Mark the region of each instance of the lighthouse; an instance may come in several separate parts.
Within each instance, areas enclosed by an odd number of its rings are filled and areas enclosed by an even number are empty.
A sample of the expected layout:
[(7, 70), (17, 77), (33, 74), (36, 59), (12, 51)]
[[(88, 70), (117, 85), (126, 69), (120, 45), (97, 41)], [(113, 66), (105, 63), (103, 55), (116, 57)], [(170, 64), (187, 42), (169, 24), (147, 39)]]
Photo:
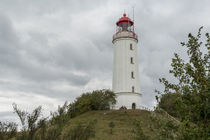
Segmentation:
[(122, 17), (116, 22), (116, 32), (113, 36), (113, 38), (112, 42), (114, 46), (114, 57), (113, 70), (112, 89), (116, 96), (116, 103), (113, 107), (113, 109), (127, 108), (128, 109), (136, 109), (140, 108), (141, 102), (141, 96), (139, 79), (138, 60), (137, 49), (138, 38), (135, 32), (134, 31), (134, 22), (124, 13)]

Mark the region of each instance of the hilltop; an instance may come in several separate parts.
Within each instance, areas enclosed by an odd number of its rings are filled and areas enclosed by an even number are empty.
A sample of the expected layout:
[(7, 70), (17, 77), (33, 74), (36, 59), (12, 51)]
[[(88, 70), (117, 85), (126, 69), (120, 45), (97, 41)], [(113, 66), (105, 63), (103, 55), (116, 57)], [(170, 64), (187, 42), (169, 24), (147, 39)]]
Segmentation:
[[(63, 128), (62, 132), (63, 136), (69, 130), (73, 130), (79, 123), (83, 126), (87, 126), (89, 122), (94, 122), (94, 126), (93, 130), (95, 134), (93, 135), (95, 136), (89, 139), (93, 140), (132, 140), (136, 138), (140, 134), (139, 131), (142, 131), (142, 135), (143, 135), (149, 139), (154, 139), (159, 138), (159, 127), (160, 123), (159, 118), (162, 120), (167, 122), (171, 120), (166, 115), (158, 113), (151, 112), (146, 110), (106, 110), (104, 111), (90, 111), (76, 117), (68, 121)], [(112, 134), (110, 133), (111, 127), (109, 126), (110, 122), (114, 122), (114, 126)], [(176, 123), (174, 120), (172, 123)], [(140, 125), (137, 127), (135, 126)]]

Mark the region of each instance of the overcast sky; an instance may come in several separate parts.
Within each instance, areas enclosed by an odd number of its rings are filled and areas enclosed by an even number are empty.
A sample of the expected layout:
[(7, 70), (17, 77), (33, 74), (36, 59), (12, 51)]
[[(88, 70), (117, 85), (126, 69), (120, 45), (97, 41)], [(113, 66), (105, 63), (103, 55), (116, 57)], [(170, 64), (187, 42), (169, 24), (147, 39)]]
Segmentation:
[(142, 105), (152, 108), (155, 104), (155, 89), (161, 89), (162, 87), (157, 78), (164, 77), (171, 78), (168, 72), (173, 54), (175, 51), (185, 58), (184, 50), (180, 45), (180, 41), (186, 41), (188, 32), (197, 33), (199, 26), (204, 26), (203, 32), (209, 32), (210, 28), (210, 0), (116, 0), (0, 0), (0, 121), (16, 121), (17, 117), (13, 113), (12, 103), (17, 103), (20, 108), (30, 111), (39, 105), (43, 106), (44, 116), (48, 115), (50, 111), (56, 110), (58, 105), (62, 105), (66, 101), (71, 102), (82, 93), (98, 89), (111, 89), (112, 82), (113, 52), (112, 36), (115, 32), (116, 22), (122, 15), (124, 11), (132, 18), (132, 7), (135, 6), (135, 30), (139, 37), (138, 49), (140, 81), (140, 86), (142, 94)]

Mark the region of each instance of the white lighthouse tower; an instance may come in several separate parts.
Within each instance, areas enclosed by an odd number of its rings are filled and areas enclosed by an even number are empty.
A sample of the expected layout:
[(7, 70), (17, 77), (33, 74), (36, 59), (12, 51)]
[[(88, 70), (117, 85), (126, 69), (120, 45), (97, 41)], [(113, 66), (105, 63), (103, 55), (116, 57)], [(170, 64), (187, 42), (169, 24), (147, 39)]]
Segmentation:
[(134, 31), (134, 23), (124, 12), (123, 17), (121, 17), (116, 23), (117, 27), (116, 32), (113, 36), (114, 52), (113, 74), (112, 89), (113, 91), (116, 95), (116, 101), (117, 99), (116, 105), (113, 106), (113, 109), (119, 109), (122, 107), (129, 109), (136, 109), (140, 108), (141, 102), (141, 97), (140, 88), (139, 77), (137, 48), (138, 38)]

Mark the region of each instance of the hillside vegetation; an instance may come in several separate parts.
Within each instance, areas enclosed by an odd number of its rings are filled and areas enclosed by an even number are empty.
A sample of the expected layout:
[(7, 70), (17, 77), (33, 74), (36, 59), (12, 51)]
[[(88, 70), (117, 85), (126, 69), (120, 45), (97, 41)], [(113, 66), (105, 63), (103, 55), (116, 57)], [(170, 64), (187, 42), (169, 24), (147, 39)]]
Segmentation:
[[(91, 111), (83, 114), (71, 120), (67, 123), (63, 129), (63, 132), (68, 131), (68, 129), (74, 128), (78, 123), (86, 124), (91, 121), (94, 121), (94, 127), (93, 131), (95, 131), (95, 136), (89, 139), (93, 140), (132, 140), (138, 137), (137, 131), (140, 131), (136, 129), (143, 129), (142, 130), (142, 136), (148, 137), (148, 139), (157, 139), (159, 136), (159, 130), (158, 123), (157, 123), (152, 119), (154, 118), (151, 113), (151, 112), (144, 110), (115, 110), (117, 111), (111, 110), (113, 111)], [(114, 126), (112, 129), (110, 126), (110, 122), (113, 122)], [(136, 128), (136, 124), (140, 125), (140, 127)], [(111, 132), (111, 128), (112, 130), (113, 128), (112, 133)], [(166, 116), (162, 116), (163, 118)], [(167, 121), (170, 119), (166, 119)]]
[[(41, 107), (38, 107), (31, 113), (26, 112), (19, 109), (15, 103), (13, 106), (15, 111), (19, 117), (22, 125), (21, 131), (17, 132), (17, 125), (14, 123), (0, 123), (0, 139), (3, 140), (69, 140), (86, 140), (90, 139), (95, 140), (116, 140), (151, 139), (162, 139), (166, 138), (177, 137), (178, 127), (179, 123), (176, 119), (169, 115), (165, 112), (160, 110), (153, 111), (141, 110), (109, 110), (107, 106), (110, 101), (115, 102), (114, 94), (108, 90), (101, 90), (99, 91), (94, 91), (91, 93), (86, 93), (77, 98), (73, 103), (69, 104), (65, 103), (64, 105), (59, 107), (57, 111), (51, 114), (50, 118), (40, 118), (41, 112)], [(103, 99), (103, 102), (100, 100)]]
[(160, 82), (164, 85), (164, 91), (156, 91), (160, 96), (156, 96), (158, 103), (158, 107), (163, 109), (173, 116), (178, 118), (181, 122), (182, 128), (182, 135), (183, 139), (210, 139), (210, 93), (210, 38), (209, 33), (206, 33), (205, 36), (202, 36), (201, 31), (203, 27), (199, 29), (197, 36), (190, 33), (188, 35), (188, 42), (181, 42), (182, 47), (187, 49), (186, 55), (187, 54), (188, 59), (184, 60), (176, 53), (174, 54), (174, 58), (172, 58), (171, 68), (169, 72), (176, 80), (173, 82), (171, 82), (165, 78), (159, 78)]
[[(139, 140), (140, 138), (144, 140), (152, 140), (169, 138), (172, 132), (169, 128), (164, 134), (160, 128), (165, 125), (170, 124), (174, 127), (176, 126), (177, 122), (173, 120), (164, 113), (156, 112), (152, 112), (145, 110), (106, 110), (102, 111), (91, 111), (84, 113), (69, 120), (66, 120), (64, 125), (60, 128), (57, 124), (53, 125), (49, 125), (44, 131), (43, 129), (44, 127), (37, 129), (33, 137), (29, 138), (29, 132), (18, 132), (15, 137), (11, 138), (11, 140), (22, 139), (26, 138), (24, 139), (31, 140), (29, 139), (40, 140), (88, 140), (86, 139), (95, 140), (135, 140), (135, 139)], [(110, 123), (114, 123), (114, 127), (110, 127)]]

